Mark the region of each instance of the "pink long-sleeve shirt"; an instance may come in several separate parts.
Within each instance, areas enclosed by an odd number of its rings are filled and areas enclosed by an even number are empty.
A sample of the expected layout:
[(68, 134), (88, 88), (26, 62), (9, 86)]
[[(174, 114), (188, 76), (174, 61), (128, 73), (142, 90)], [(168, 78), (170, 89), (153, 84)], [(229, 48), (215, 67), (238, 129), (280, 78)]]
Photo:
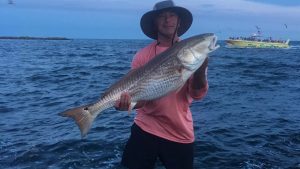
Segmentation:
[[(134, 121), (141, 129), (147, 132), (162, 138), (172, 141), (180, 143), (190, 143), (194, 142), (194, 136), (193, 121), (191, 112), (189, 107), (193, 100), (194, 99), (199, 99), (203, 98), (206, 94), (208, 89), (208, 84), (205, 85), (205, 87), (199, 90), (193, 90), (191, 86), (193, 79), (193, 75), (179, 91), (174, 91), (163, 97), (152, 101), (147, 101), (143, 107), (137, 109), (137, 114)], [(153, 58), (158, 54), (166, 50), (169, 47), (164, 47), (156, 46), (157, 42), (155, 41), (139, 51), (135, 56), (133, 60), (131, 66), (133, 70), (145, 64)]]

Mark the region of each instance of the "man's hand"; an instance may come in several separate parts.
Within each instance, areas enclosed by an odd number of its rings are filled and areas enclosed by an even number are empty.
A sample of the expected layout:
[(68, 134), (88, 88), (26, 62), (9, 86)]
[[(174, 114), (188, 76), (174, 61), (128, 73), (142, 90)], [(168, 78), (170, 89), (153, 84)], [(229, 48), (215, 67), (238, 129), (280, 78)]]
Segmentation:
[(131, 95), (130, 97), (129, 93), (125, 92), (121, 94), (120, 99), (121, 100), (116, 101), (115, 105), (114, 106), (116, 110), (123, 111), (131, 111), (129, 110), (133, 108), (130, 108), (131, 102)]

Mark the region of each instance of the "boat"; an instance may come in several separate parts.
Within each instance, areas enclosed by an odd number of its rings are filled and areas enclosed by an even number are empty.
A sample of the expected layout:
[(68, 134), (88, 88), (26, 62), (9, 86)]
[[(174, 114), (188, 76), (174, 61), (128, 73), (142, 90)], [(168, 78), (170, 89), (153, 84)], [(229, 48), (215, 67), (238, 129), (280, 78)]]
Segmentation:
[(261, 33), (260, 29), (257, 26), (257, 33), (252, 34), (250, 37), (231, 37), (224, 42), (226, 42), (226, 46), (230, 48), (287, 48), (291, 47), (289, 45), (290, 40), (288, 38), (286, 41), (280, 40), (273, 40), (272, 37), (267, 38), (263, 39)]

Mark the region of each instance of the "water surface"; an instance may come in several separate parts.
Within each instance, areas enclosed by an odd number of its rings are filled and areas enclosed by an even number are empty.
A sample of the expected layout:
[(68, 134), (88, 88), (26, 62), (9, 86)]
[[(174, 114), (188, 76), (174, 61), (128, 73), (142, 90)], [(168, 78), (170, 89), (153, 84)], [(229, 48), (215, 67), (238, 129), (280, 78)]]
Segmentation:
[[(36, 40), (0, 40), (0, 112), (1, 116), (0, 125), (0, 168), (119, 168), (122, 152), (130, 133), (130, 128), (135, 114), (128, 116), (126, 112), (119, 112), (113, 109), (109, 109), (96, 119), (87, 138), (81, 140), (79, 130), (73, 121), (56, 115), (67, 108), (73, 107), (95, 101), (104, 92), (106, 88), (126, 73), (129, 69), (130, 63), (135, 52), (150, 42), (143, 40), (80, 40), (58, 41)], [(300, 42), (292, 42), (292, 49), (229, 49), (224, 47), (220, 48), (210, 56), (208, 73), (209, 87), (208, 95), (201, 101), (194, 102), (191, 107), (193, 113), (196, 139), (195, 144), (195, 168), (240, 168), (244, 169), (287, 168), (300, 168)]]

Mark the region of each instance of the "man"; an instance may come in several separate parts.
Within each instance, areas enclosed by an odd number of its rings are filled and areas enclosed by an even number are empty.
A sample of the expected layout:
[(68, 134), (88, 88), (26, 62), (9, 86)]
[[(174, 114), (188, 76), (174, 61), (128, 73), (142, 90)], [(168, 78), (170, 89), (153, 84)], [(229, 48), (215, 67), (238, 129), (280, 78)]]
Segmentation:
[[(137, 113), (131, 131), (131, 135), (127, 143), (123, 154), (122, 163), (125, 167), (132, 169), (153, 169), (158, 158), (167, 169), (193, 169), (193, 144), (194, 140), (193, 121), (189, 106), (194, 99), (198, 100), (202, 98), (206, 95), (208, 88), (208, 84), (206, 79), (207, 59), (204, 63), (193, 75), (179, 91), (169, 93), (167, 96), (151, 101), (141, 101), (136, 104)], [(132, 69), (135, 69), (145, 64), (157, 55), (170, 47), (175, 43), (179, 41), (179, 37), (188, 30), (192, 23), (192, 15), (186, 8), (175, 6), (172, 1), (163, 1), (155, 4), (154, 9), (143, 15), (140, 22), (142, 30), (148, 37), (155, 40), (154, 42), (137, 52), (132, 62)], [(123, 93), (119, 101), (115, 106), (117, 110), (130, 110), (130, 99), (129, 93)]]

